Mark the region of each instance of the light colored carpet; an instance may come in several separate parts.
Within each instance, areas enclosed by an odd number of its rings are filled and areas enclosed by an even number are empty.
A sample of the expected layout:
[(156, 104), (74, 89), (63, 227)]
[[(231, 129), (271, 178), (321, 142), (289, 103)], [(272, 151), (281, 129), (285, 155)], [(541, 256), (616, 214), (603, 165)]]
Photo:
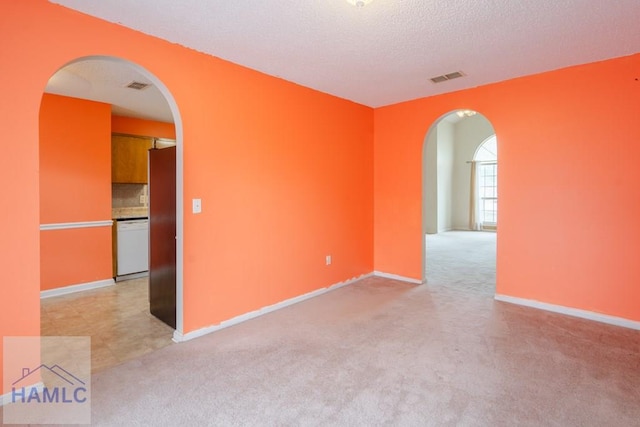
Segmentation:
[(431, 286), (444, 286), (468, 293), (492, 297), (495, 293), (496, 233), (490, 232), (454, 231), (426, 236), (426, 259), (427, 283)]
[[(491, 298), (493, 283), (476, 283), (483, 274), (467, 272), (469, 257), (436, 266), (439, 253), (431, 253), (433, 270), (430, 284), (417, 286), (374, 276), (321, 296), (189, 342), (168, 347), (92, 376), (94, 425), (330, 426), (371, 426), (378, 425), (419, 426), (630, 426), (640, 424), (640, 332), (634, 331), (497, 302)], [(453, 253), (443, 240), (429, 247)], [(465, 250), (471, 250), (474, 236), (470, 237)], [(459, 236), (443, 236), (461, 244)]]

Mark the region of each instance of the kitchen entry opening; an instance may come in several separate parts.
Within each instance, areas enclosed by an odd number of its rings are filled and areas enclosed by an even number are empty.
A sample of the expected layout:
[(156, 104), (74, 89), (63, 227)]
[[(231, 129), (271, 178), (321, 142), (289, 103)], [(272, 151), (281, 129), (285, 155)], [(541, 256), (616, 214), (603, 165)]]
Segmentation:
[[(92, 334), (90, 326), (101, 316), (127, 309), (135, 302), (131, 299), (108, 295), (124, 283), (115, 284), (112, 260), (117, 258), (112, 246), (115, 214), (112, 203), (113, 176), (111, 155), (113, 120), (120, 120), (121, 127), (129, 129), (136, 120), (156, 123), (163, 129), (169, 126), (175, 133), (173, 172), (167, 178), (175, 184), (173, 215), (175, 226), (166, 246), (171, 246), (174, 253), (173, 266), (175, 273), (173, 303), (175, 310), (174, 325), (154, 328), (166, 335), (168, 343), (183, 336), (183, 206), (176, 201), (183, 199), (183, 142), (181, 117), (176, 103), (168, 88), (155, 76), (137, 64), (116, 57), (88, 56), (64, 64), (48, 81), (41, 101), (39, 130), (40, 186), (40, 245), (41, 319), (43, 335)], [(80, 308), (79, 302), (85, 295), (98, 305), (85, 319), (77, 315), (63, 326), (60, 318), (48, 314), (61, 304), (68, 302), (67, 312), (74, 313)], [(120, 326), (119, 332), (111, 335), (112, 347), (126, 338), (128, 328)], [(124, 87), (131, 81), (141, 81), (155, 89), (138, 91)], [(137, 95), (147, 97), (146, 103), (138, 103), (135, 108), (121, 102)], [(139, 196), (141, 204), (147, 204), (147, 193)], [(147, 279), (134, 279), (129, 284), (139, 287), (134, 282)], [(134, 327), (143, 327), (145, 322), (138, 322)], [(157, 110), (160, 103), (165, 106), (163, 111)], [(58, 326), (72, 329), (68, 331), (60, 330)], [(163, 245), (152, 241), (154, 248)], [(149, 303), (147, 299), (142, 299), (141, 304)], [(47, 316), (54, 320), (48, 325)], [(99, 300), (100, 294), (108, 297)]]

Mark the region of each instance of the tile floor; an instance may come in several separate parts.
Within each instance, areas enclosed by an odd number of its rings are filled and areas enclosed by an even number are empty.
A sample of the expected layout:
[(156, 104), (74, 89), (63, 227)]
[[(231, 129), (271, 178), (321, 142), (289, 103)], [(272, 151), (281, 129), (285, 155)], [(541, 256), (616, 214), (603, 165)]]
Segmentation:
[(92, 362), (92, 372), (96, 372), (172, 344), (173, 329), (161, 322), (149, 313), (148, 296), (148, 278), (142, 278), (119, 282), (113, 286), (41, 300), (41, 335), (46, 336), (91, 336)]

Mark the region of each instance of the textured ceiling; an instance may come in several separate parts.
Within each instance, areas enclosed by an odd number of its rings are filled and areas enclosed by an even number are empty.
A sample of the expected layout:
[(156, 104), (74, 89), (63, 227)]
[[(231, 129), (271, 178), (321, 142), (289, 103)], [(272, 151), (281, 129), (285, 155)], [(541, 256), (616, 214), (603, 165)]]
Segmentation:
[[(165, 0), (49, 0), (55, 3), (113, 22), (309, 87), (366, 105), (376, 107), (568, 66), (636, 53), (640, 51), (640, 0), (375, 0), (367, 7), (357, 8), (342, 0), (191, 0), (187, 1)], [(437, 84), (430, 83), (429, 77), (462, 70), (466, 77)]]

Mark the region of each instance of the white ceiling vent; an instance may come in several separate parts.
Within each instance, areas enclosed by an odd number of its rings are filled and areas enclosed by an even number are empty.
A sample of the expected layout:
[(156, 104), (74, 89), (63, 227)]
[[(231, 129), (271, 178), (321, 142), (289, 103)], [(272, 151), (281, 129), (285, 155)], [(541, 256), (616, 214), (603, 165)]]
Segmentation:
[(458, 71), (450, 73), (434, 77), (433, 76), (430, 80), (434, 83), (439, 83), (450, 80), (458, 78), (465, 76), (464, 72), (459, 71)]
[(131, 82), (125, 87), (137, 90), (142, 90), (148, 87), (150, 84), (134, 81)]

